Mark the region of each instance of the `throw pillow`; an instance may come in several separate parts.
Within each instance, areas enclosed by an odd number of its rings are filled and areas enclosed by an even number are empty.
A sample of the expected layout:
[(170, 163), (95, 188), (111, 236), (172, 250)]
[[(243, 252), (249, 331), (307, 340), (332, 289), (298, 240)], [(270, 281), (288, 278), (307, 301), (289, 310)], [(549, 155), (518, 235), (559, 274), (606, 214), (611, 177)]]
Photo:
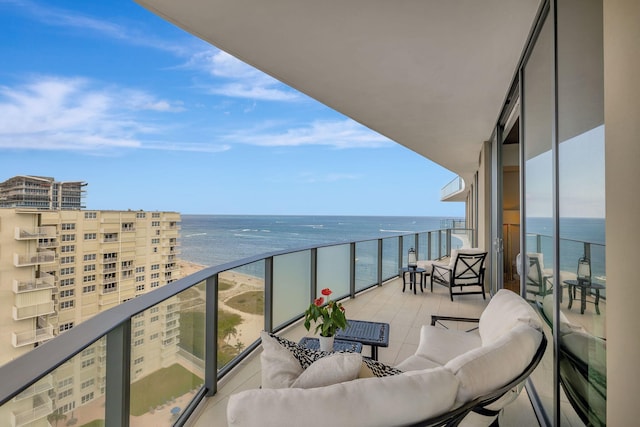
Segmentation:
[(263, 331), (261, 335), (263, 351), (261, 355), (261, 364), (262, 388), (286, 388), (290, 387), (303, 371), (303, 369), (299, 362), (287, 348), (283, 347), (280, 343), (274, 336)]
[(362, 356), (358, 353), (333, 353), (314, 362), (295, 380), (291, 386), (293, 388), (312, 388), (325, 386), (353, 380), (357, 378), (362, 362)]
[(403, 371), (399, 369), (386, 365), (384, 363), (364, 357), (363, 356), (361, 367), (357, 378), (383, 377), (397, 375), (402, 373)]

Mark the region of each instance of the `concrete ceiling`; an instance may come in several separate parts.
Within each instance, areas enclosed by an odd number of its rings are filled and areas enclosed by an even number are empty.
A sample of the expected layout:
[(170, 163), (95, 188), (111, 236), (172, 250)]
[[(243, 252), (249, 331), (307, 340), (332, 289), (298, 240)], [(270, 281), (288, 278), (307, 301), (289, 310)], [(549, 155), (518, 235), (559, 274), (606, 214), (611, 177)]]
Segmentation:
[(467, 179), (476, 171), (482, 143), (490, 138), (539, 6), (540, 0), (248, 0), (134, 0), (146, 8), (187, 31), (313, 98)]

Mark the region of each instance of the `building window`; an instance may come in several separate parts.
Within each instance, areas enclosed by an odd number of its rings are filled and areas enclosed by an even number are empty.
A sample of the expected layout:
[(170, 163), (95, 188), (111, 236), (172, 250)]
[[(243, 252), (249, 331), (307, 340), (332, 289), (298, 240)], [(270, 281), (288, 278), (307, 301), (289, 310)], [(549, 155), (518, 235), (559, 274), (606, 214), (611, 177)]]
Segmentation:
[(81, 384), (81, 389), (85, 389), (93, 385), (94, 385), (95, 381), (94, 379), (89, 379)]
[(95, 358), (89, 358), (91, 359), (83, 360), (81, 366), (83, 368), (85, 368), (95, 364)]
[(89, 265), (84, 265), (83, 269), (85, 273), (86, 272), (95, 271), (96, 269), (96, 265), (94, 264), (87, 264)]
[(83, 283), (94, 282), (96, 279), (96, 275), (85, 275), (87, 276), (83, 276)]
[(63, 391), (59, 393), (58, 394), (58, 400), (61, 400), (73, 394), (73, 389), (71, 388), (68, 389)]
[(160, 239), (158, 238), (153, 238), (151, 241), (152, 244), (160, 244)]
[(75, 241), (75, 234), (64, 234), (62, 235), (61, 236), (61, 241), (64, 242), (68, 242)]
[(81, 404), (84, 404), (94, 399), (94, 392), (91, 392), (81, 397)]
[(66, 290), (61, 290), (59, 294), (60, 298), (64, 298), (73, 296), (75, 291), (74, 289), (70, 289)]
[(136, 365), (140, 364), (144, 362), (144, 357), (139, 357), (134, 360), (134, 365)]
[(159, 335), (159, 333), (155, 333), (151, 335), (150, 334), (149, 340), (153, 340), (158, 339)]
[[(87, 286), (84, 286), (83, 289), (83, 293), (88, 293), (95, 292), (96, 288), (96, 285), (91, 285)], [(94, 276), (93, 276), (94, 278), (96, 277)]]
[(136, 276), (136, 282), (144, 282), (145, 280), (145, 276)]
[(145, 272), (145, 267), (143, 266), (139, 267), (136, 267), (135, 272), (137, 273), (141, 273)]
[(144, 330), (142, 329), (143, 330), (138, 330), (134, 332), (134, 337), (139, 337), (144, 335)]
[(70, 300), (66, 301), (61, 301), (59, 304), (59, 309), (62, 310), (75, 307), (74, 306), (74, 300)]
[(155, 322), (159, 320), (159, 316), (153, 316), (152, 318), (151, 316), (150, 322)]
[(97, 257), (95, 253), (93, 254), (85, 254), (84, 257), (84, 261), (92, 261), (96, 260)]
[(96, 219), (97, 217), (97, 213), (95, 212), (85, 212), (84, 214), (84, 218), (87, 219)]
[(122, 231), (133, 231), (135, 230), (134, 223), (122, 223), (122, 228), (121, 226)]
[(61, 268), (60, 271), (60, 275), (68, 275), (75, 274), (75, 268), (73, 267), (68, 267), (64, 268)]
[(60, 264), (64, 264), (73, 263), (75, 262), (75, 257), (73, 256), (65, 256), (60, 258)]
[(67, 322), (69, 323), (64, 323), (59, 325), (59, 332), (61, 333), (74, 327), (74, 322)]
[(95, 353), (95, 348), (93, 347), (89, 347), (82, 351), (81, 356), (84, 357), (88, 356)]
[(85, 233), (84, 236), (84, 240), (96, 240), (97, 238), (97, 233)]
[(66, 246), (61, 246), (61, 252), (64, 253), (75, 252), (75, 245), (64, 245)]
[(67, 279), (64, 279), (60, 280), (59, 285), (61, 287), (70, 286), (75, 285), (75, 278), (71, 278)]
[(140, 212), (136, 213), (136, 218), (139, 219), (145, 219), (146, 217), (146, 213), (144, 212)]
[(152, 221), (151, 226), (154, 227), (160, 227), (160, 221)]
[(134, 341), (134, 346), (139, 346), (143, 344), (144, 342), (144, 338), (139, 339)]
[(68, 377), (64, 379), (58, 382), (58, 388), (61, 389), (65, 387), (73, 384), (74, 377)]
[(159, 287), (159, 281), (153, 281), (155, 282), (151, 282), (150, 287), (153, 288)]
[(136, 288), (136, 292), (144, 291), (145, 287), (145, 285), (143, 284), (139, 285), (137, 285)]
[(64, 223), (62, 224), (61, 225), (61, 230), (66, 231), (71, 230), (75, 230), (76, 226), (76, 224), (74, 223)]
[(152, 218), (160, 218), (160, 213), (156, 212), (157, 213), (152, 213)]

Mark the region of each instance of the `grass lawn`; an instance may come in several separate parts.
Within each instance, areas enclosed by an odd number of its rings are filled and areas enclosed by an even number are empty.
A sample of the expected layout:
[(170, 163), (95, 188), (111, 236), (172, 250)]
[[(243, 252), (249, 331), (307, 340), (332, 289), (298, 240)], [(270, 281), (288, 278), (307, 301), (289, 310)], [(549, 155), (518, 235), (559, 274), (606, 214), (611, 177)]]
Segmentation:
[(202, 384), (203, 380), (190, 372), (179, 364), (175, 364), (155, 372), (131, 384), (131, 414), (137, 416), (147, 413), (152, 408), (162, 405), (171, 398), (175, 398), (186, 393), (198, 385)]
[(94, 420), (79, 427), (104, 427), (105, 423), (104, 420)]
[[(204, 332), (205, 324), (203, 312), (192, 311), (190, 312), (182, 312), (180, 316), (180, 341), (179, 346), (199, 358), (204, 358)], [(218, 330), (219, 337), (223, 337), (223, 331), (232, 330), (243, 321), (240, 316), (234, 313), (230, 313), (220, 310)], [(218, 354), (218, 366), (222, 366), (236, 355), (238, 351), (231, 347), (219, 345)]]
[(235, 296), (226, 301), (226, 304), (236, 309), (246, 313), (262, 315), (264, 312), (264, 291), (249, 291)]

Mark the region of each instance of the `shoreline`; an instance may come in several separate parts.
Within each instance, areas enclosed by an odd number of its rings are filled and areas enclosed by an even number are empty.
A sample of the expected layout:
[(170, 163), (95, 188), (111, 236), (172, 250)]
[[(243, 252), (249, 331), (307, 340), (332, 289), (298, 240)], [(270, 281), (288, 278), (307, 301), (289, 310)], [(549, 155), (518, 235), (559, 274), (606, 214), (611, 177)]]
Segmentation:
[[(245, 312), (236, 309), (226, 304), (229, 299), (247, 292), (254, 291), (264, 291), (264, 283), (263, 279), (253, 276), (233, 271), (220, 272), (219, 279), (234, 283), (230, 289), (219, 291), (219, 308), (227, 312), (238, 314), (241, 318), (241, 322), (236, 326), (237, 334), (229, 338), (228, 343), (234, 345), (241, 343), (246, 347), (260, 337), (260, 333), (264, 327), (264, 316)], [(209, 267), (203, 265), (180, 259), (178, 262), (182, 278)], [(241, 342), (242, 337), (246, 337), (248, 342)]]

